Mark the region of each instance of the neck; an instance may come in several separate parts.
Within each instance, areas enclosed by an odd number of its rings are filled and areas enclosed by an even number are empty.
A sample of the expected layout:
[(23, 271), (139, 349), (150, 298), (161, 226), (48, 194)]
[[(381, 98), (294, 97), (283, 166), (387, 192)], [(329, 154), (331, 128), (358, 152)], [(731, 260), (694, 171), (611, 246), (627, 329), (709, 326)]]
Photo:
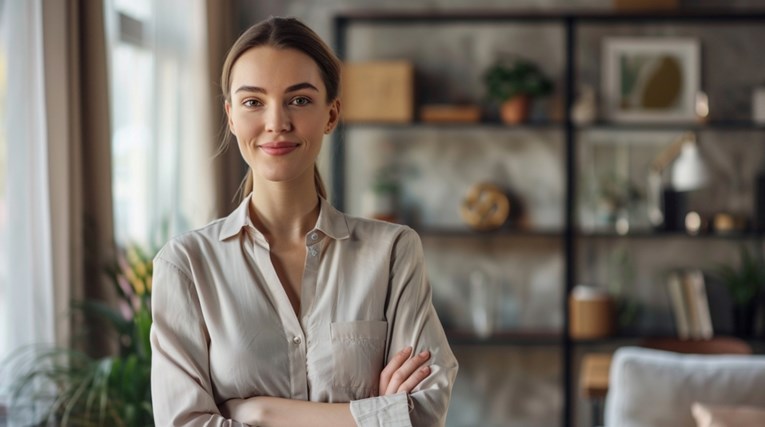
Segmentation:
[(255, 225), (271, 242), (288, 240), (302, 242), (306, 234), (315, 227), (318, 218), (320, 207), (318, 195), (313, 182), (313, 175), (310, 180), (300, 180), (305, 182), (266, 182), (262, 180), (254, 179), (253, 190), (250, 206), (251, 217)]

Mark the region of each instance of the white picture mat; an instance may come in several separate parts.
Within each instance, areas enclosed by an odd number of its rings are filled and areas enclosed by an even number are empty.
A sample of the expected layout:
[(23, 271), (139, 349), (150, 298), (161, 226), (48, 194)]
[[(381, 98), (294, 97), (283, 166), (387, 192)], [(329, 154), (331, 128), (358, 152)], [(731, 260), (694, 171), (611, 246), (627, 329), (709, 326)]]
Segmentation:
[[(602, 64), (604, 117), (610, 121), (628, 123), (655, 122), (665, 123), (670, 122), (683, 123), (696, 121), (695, 103), (696, 97), (700, 89), (700, 45), (697, 39), (689, 38), (677, 38), (650, 37), (646, 38), (606, 38), (603, 43), (603, 57)], [(621, 93), (620, 89), (621, 83), (620, 56), (625, 55), (670, 55), (680, 59), (682, 66), (682, 83), (680, 108), (672, 110), (623, 110), (619, 104)]]

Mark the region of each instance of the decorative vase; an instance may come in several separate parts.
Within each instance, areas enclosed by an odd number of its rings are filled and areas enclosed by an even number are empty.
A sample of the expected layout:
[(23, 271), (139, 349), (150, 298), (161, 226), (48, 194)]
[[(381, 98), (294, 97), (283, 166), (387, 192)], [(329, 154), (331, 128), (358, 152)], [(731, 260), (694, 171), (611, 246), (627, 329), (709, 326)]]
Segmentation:
[(501, 117), (503, 122), (507, 124), (517, 124), (525, 122), (528, 118), (531, 98), (527, 95), (518, 95), (503, 102), (501, 106)]

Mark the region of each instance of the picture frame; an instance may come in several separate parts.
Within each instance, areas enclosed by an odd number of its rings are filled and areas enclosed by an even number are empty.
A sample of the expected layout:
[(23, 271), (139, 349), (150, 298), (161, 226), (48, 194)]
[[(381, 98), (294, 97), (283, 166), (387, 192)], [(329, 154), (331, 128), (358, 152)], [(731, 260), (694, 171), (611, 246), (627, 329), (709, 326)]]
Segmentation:
[(693, 38), (678, 38), (652, 37), (634, 38), (614, 37), (604, 39), (602, 53), (602, 101), (604, 117), (608, 121), (626, 123), (684, 123), (696, 121), (696, 98), (700, 91), (701, 78), (700, 67), (700, 42)]

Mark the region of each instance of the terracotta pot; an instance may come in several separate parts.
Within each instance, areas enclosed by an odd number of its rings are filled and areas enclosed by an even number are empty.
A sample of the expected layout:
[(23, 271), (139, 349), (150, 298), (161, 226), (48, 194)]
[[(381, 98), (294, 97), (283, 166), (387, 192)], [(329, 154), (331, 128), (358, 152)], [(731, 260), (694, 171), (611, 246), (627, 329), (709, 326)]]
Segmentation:
[(518, 95), (502, 103), (501, 108), (501, 117), (503, 122), (509, 124), (517, 124), (525, 122), (528, 118), (530, 106), (530, 97), (527, 95)]

